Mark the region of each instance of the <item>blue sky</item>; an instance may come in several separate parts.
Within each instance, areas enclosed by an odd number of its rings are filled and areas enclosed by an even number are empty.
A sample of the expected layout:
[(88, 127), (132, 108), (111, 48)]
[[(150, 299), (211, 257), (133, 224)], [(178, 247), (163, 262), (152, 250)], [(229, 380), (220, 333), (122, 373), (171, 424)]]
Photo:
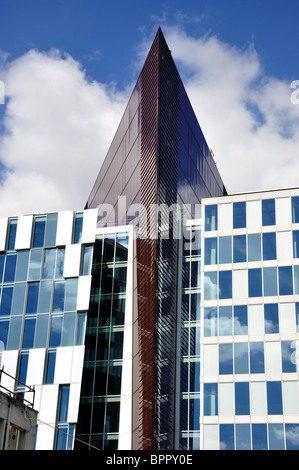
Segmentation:
[[(0, 0), (0, 79), (5, 84), (6, 104), (0, 104), (0, 216), (14, 213), (81, 207), (85, 202), (97, 171), (103, 159), (157, 28), (161, 26), (174, 57), (199, 121), (210, 145), (229, 192), (245, 191), (279, 187), (299, 186), (299, 179), (296, 175), (299, 137), (299, 106), (290, 102), (291, 82), (299, 79), (299, 35), (298, 20), (299, 6), (297, 0), (218, 0), (178, 1), (134, 0), (105, 2), (100, 0)], [(259, 177), (255, 167), (263, 162)], [(82, 173), (82, 166), (87, 160), (89, 167)], [(67, 185), (64, 176), (67, 172), (69, 176)], [(15, 201), (16, 192), (20, 200)]]

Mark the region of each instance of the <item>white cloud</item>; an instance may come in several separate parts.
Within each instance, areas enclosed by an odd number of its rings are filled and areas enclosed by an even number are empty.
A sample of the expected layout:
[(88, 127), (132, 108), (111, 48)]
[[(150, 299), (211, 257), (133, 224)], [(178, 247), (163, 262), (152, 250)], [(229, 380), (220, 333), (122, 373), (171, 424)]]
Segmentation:
[(56, 50), (45, 53), (32, 50), (12, 62), (7, 62), (1, 76), (5, 86), (7, 104), (4, 116), (4, 132), (0, 138), (0, 160), (8, 170), (0, 187), (0, 216), (56, 210), (70, 209), (79, 210), (83, 208), (117, 127), (128, 98), (127, 92), (118, 92), (113, 86), (89, 81), (78, 63), (69, 56), (63, 56)]

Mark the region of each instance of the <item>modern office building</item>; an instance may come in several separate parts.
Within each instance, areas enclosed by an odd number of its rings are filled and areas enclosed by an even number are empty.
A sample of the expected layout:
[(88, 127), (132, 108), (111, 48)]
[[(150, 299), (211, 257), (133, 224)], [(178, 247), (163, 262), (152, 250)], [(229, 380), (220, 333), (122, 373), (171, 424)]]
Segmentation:
[[(84, 210), (19, 216), (0, 220), (0, 263), (1, 283), (0, 316), (0, 358), (5, 371), (35, 389), (35, 407), (39, 413), (35, 449), (172, 450), (275, 448), (299, 448), (298, 376), (296, 363), (298, 273), (297, 258), (299, 235), (299, 189), (228, 196), (194, 113), (163, 35), (159, 28), (115, 135), (92, 189)], [(21, 386), (15, 392), (27, 396)], [(8, 381), (7, 388), (15, 386)]]

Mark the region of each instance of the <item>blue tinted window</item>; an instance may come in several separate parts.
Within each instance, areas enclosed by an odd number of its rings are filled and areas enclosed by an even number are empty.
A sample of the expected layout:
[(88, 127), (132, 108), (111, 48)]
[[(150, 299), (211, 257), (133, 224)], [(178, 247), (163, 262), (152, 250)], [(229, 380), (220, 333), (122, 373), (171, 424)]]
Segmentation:
[(73, 243), (80, 243), (81, 241), (82, 232), (83, 220), (83, 213), (77, 213), (75, 214), (74, 233), (74, 238)]
[(222, 375), (233, 374), (233, 346), (231, 343), (225, 344), (227, 343), (220, 343), (219, 346), (219, 374)]
[(217, 298), (217, 272), (205, 272), (204, 277), (204, 296), (205, 300), (216, 300)]
[(267, 450), (268, 447), (267, 442), (267, 425), (263, 423), (253, 423), (252, 426), (252, 450)]
[(37, 312), (38, 299), (39, 291), (39, 284), (38, 282), (34, 282), (32, 283), (28, 283), (27, 303), (26, 310), (26, 314), (32, 314)]
[(8, 223), (9, 224), (8, 229), (8, 242), (7, 249), (8, 251), (16, 249), (15, 248), (15, 243), (17, 227), (17, 219), (10, 219)]
[(241, 335), (248, 334), (248, 321), (247, 306), (245, 305), (234, 306), (234, 334), (237, 335)]
[(289, 372), (295, 372), (297, 371), (296, 364), (296, 343), (293, 341), (282, 341), (281, 343), (282, 365), (282, 372), (288, 373)]
[(264, 288), (264, 296), (277, 296), (277, 269), (276, 267), (272, 267), (270, 268), (263, 268)]
[(284, 450), (284, 430), (283, 425), (282, 423), (276, 424), (269, 423), (268, 425), (269, 441), (269, 450)]
[(239, 235), (233, 237), (233, 259), (234, 263), (239, 262), (246, 262), (246, 235)]
[(0, 312), (0, 316), (9, 316), (11, 312), (12, 299), (13, 293), (13, 286), (3, 286), (1, 299)]
[(216, 383), (208, 383), (204, 384), (204, 415), (207, 416), (217, 416), (218, 414), (218, 384)]
[(266, 200), (262, 200), (262, 225), (265, 226), (275, 225), (275, 199), (264, 199)]
[(295, 304), (296, 323), (296, 330), (298, 334), (299, 331), (299, 304), (297, 301)]
[(251, 262), (256, 261), (260, 261), (261, 259), (261, 234), (259, 233), (257, 234), (248, 234), (248, 261)]
[(57, 249), (56, 269), (55, 276), (56, 279), (61, 279), (63, 278), (64, 262), (65, 249), (63, 248), (59, 249)]
[(4, 274), (4, 282), (14, 282), (15, 278), (16, 263), (17, 259), (17, 255), (14, 253), (8, 253), (6, 257), (5, 271)]
[(76, 345), (82, 345), (84, 344), (85, 328), (86, 317), (86, 313), (79, 313), (77, 316), (77, 328), (76, 341)]
[(34, 347), (37, 348), (45, 348), (47, 345), (48, 332), (49, 320), (49, 315), (39, 315), (37, 316), (36, 325), (36, 333)]
[(249, 269), (248, 272), (248, 281), (249, 285), (248, 287), (249, 297), (261, 297), (262, 295), (262, 274), (261, 269), (257, 268), (253, 269)]
[(235, 385), (235, 411), (236, 415), (249, 415), (250, 413), (249, 396), (249, 383), (247, 382), (236, 382)]
[(39, 280), (40, 278), (41, 269), (41, 265), (43, 250), (41, 249), (35, 249), (31, 250), (30, 258), (29, 271), (28, 276), (28, 280)]
[(20, 340), (22, 324), (23, 317), (21, 316), (14, 316), (16, 317), (11, 317), (9, 333), (7, 348), (9, 350), (15, 350), (19, 349), (20, 345)]
[(292, 266), (283, 266), (278, 268), (279, 270), (279, 295), (292, 295), (293, 293), (293, 285), (292, 270)]
[(50, 334), (49, 343), (49, 347), (56, 347), (60, 346), (61, 342), (62, 331), (62, 327), (63, 315), (58, 314), (56, 315), (52, 315), (51, 318)]
[(43, 217), (36, 217), (35, 220), (34, 230), (33, 243), (33, 247), (36, 248), (43, 247), (44, 245), (44, 240), (46, 221), (46, 216), (41, 216)]
[(297, 296), (299, 293), (299, 266), (294, 266), (294, 292)]
[(219, 274), (219, 298), (222, 299), (232, 298), (232, 271), (220, 271)]
[(64, 309), (65, 286), (65, 281), (56, 281), (54, 284), (54, 289), (53, 302), (52, 311), (54, 312), (63, 311)]
[(206, 231), (210, 231), (217, 230), (218, 225), (217, 220), (217, 205), (206, 205), (205, 208), (205, 229)]
[(20, 385), (19, 383), (18, 388), (22, 388), (22, 384), (26, 384), (27, 370), (28, 366), (29, 352), (22, 352), (20, 358), (19, 371), (18, 376), (18, 380), (23, 383), (21, 384)]
[(264, 304), (264, 308), (265, 328), (265, 334), (268, 334), (279, 333), (279, 323), (278, 308), (278, 304)]
[(57, 428), (57, 432), (56, 441), (55, 450), (60, 450), (64, 451), (67, 450), (68, 434), (68, 425), (66, 424), (64, 425), (58, 424)]
[(236, 424), (236, 450), (250, 450), (251, 448), (250, 424)]
[(219, 308), (219, 335), (222, 336), (232, 335), (232, 307), (230, 306), (222, 306), (220, 307)]
[(262, 234), (263, 240), (263, 260), (272, 260), (276, 259), (276, 233), (264, 233)]
[(91, 271), (92, 260), (93, 248), (92, 246), (84, 246), (83, 248), (83, 252), (81, 268), (80, 274), (83, 275), (90, 275)]
[(36, 319), (35, 317), (30, 317), (25, 319), (25, 322), (23, 336), (22, 349), (28, 349), (33, 348), (34, 340), (35, 329)]
[(48, 384), (52, 384), (54, 381), (55, 364), (56, 360), (56, 350), (49, 350), (48, 352), (46, 366), (45, 383)]
[(76, 310), (77, 299), (78, 279), (79, 278), (71, 278), (66, 280), (65, 299), (65, 311), (72, 311)]
[(233, 227), (234, 229), (238, 228), (242, 228), (246, 227), (246, 202), (235, 202), (237, 203), (233, 203)]
[(74, 312), (69, 312), (65, 314), (64, 313), (63, 326), (62, 337), (61, 346), (70, 346), (74, 345), (75, 330), (76, 322), (76, 313)]
[(0, 254), (0, 283), (2, 283), (3, 275), (4, 266), (5, 260), (5, 254)]
[(0, 352), (6, 349), (7, 343), (8, 334), (9, 324), (9, 320), (0, 319)]
[(286, 444), (286, 450), (299, 450), (299, 424), (291, 424), (287, 423), (285, 424)]
[(298, 231), (293, 231), (293, 256), (294, 258), (298, 258), (299, 256), (299, 231), (297, 230)]
[(14, 287), (13, 301), (11, 314), (14, 315), (22, 315), (24, 311), (25, 298), (26, 290), (26, 282), (21, 282), (23, 283), (16, 283)]
[(60, 404), (59, 409), (58, 422), (60, 423), (67, 422), (68, 408), (69, 398), (70, 386), (68, 385), (62, 385), (60, 386), (59, 395), (59, 402)]
[(222, 264), (231, 263), (232, 261), (232, 237), (230, 236), (226, 236), (222, 237), (219, 237), (219, 263)]
[(299, 223), (299, 198), (298, 196), (296, 197), (292, 197), (292, 223)]
[(18, 252), (18, 257), (17, 261), (16, 274), (15, 281), (26, 281), (27, 279), (28, 266), (29, 256), (29, 250), (22, 250)]
[(220, 424), (220, 450), (234, 450), (234, 425), (232, 424)]
[(235, 370), (235, 374), (245, 374), (249, 373), (248, 356), (248, 343), (235, 343), (234, 346), (234, 354)]
[(267, 382), (267, 394), (268, 414), (271, 415), (278, 415), (282, 414), (282, 397), (281, 382), (275, 381), (271, 382)]
[(44, 259), (42, 277), (44, 279), (52, 279), (54, 278), (54, 274), (56, 257), (56, 249), (46, 249), (44, 252)]
[(264, 343), (262, 342), (251, 342), (250, 345), (250, 373), (252, 374), (259, 373), (263, 373), (265, 372), (264, 363)]
[(206, 238), (205, 241), (205, 264), (208, 265), (217, 264), (217, 238)]
[(217, 335), (217, 309), (215, 308), (205, 308), (204, 311), (204, 336), (208, 337)]
[(48, 214), (47, 217), (46, 227), (45, 234), (45, 239), (44, 246), (46, 247), (55, 246), (56, 244), (57, 221), (57, 214)]
[(38, 313), (46, 313), (50, 312), (51, 301), (52, 291), (52, 285), (53, 285), (52, 281), (41, 281), (40, 284), (40, 289), (38, 305)]

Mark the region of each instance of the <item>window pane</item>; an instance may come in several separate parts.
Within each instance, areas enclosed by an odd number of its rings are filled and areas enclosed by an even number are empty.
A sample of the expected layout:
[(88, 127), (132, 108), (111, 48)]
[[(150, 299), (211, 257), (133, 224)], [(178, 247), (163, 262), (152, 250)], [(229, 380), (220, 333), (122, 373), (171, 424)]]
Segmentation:
[(37, 316), (36, 325), (36, 333), (34, 347), (37, 348), (45, 348), (47, 345), (48, 331), (49, 319), (49, 315), (39, 315)]
[(22, 315), (24, 311), (25, 296), (26, 290), (26, 284), (27, 283), (24, 282), (20, 283), (16, 283), (14, 287), (13, 301), (11, 314), (14, 315)]
[(275, 225), (275, 199), (264, 199), (266, 200), (262, 200), (262, 225), (264, 226)]
[[(28, 352), (24, 352), (21, 354), (20, 361), (19, 369), (18, 380), (23, 383), (21, 384), (26, 384), (26, 380), (28, 364), (29, 354)], [(18, 387), (21, 387), (22, 389), (22, 386), (20, 383)]]
[(116, 262), (121, 261), (127, 261), (128, 252), (128, 248), (129, 238), (127, 234), (117, 234), (116, 239), (116, 249), (115, 260)]
[(206, 205), (205, 208), (205, 229), (206, 231), (210, 231), (217, 230), (217, 205)]
[(42, 278), (45, 279), (52, 279), (54, 278), (54, 274), (56, 257), (56, 249), (46, 249), (44, 252), (44, 260)]
[(217, 238), (206, 238), (205, 241), (205, 264), (208, 265), (217, 264)]
[(264, 286), (264, 296), (277, 296), (277, 269), (276, 267), (273, 267), (269, 268), (263, 268)]
[(299, 424), (290, 424), (286, 423), (285, 425), (286, 439), (286, 450), (299, 450)]
[(61, 315), (52, 315), (51, 318), (50, 336), (49, 343), (49, 347), (56, 347), (60, 346), (61, 342), (62, 328), (62, 324), (63, 316)]
[(263, 260), (272, 260), (276, 259), (276, 233), (264, 233), (262, 234), (263, 240)]
[(267, 382), (267, 392), (268, 414), (271, 415), (278, 415), (282, 414), (282, 399), (281, 382)]
[(219, 335), (222, 336), (232, 335), (232, 307), (230, 306), (221, 306), (223, 307), (219, 307)]
[(45, 223), (46, 225), (46, 216), (41, 216), (43, 217), (36, 217), (35, 219), (34, 234), (33, 243), (33, 247), (36, 248), (43, 247), (44, 245)]
[[(113, 288), (114, 293), (121, 293), (125, 292), (126, 288), (126, 283), (127, 267), (119, 266), (116, 263), (115, 267), (114, 276), (114, 290)], [(196, 268), (197, 267), (197, 263), (191, 263), (191, 267), (193, 264), (193, 269), (194, 267)], [(194, 269), (193, 272), (194, 274)]]
[(206, 272), (204, 275), (204, 296), (205, 300), (216, 300), (217, 298), (217, 272)]
[(84, 246), (83, 249), (83, 255), (82, 259), (81, 270), (80, 274), (83, 275), (90, 275), (91, 271), (92, 260), (93, 248), (92, 246)]
[(23, 250), (18, 252), (18, 257), (17, 261), (16, 274), (15, 281), (26, 281), (27, 279), (28, 266), (29, 256), (29, 250)]
[(298, 231), (293, 231), (293, 254), (294, 258), (298, 258), (299, 256), (299, 231), (297, 230)]
[(10, 325), (8, 342), (7, 349), (10, 350), (14, 350), (19, 349), (20, 345), (20, 338), (22, 325), (23, 317), (21, 316), (17, 316), (15, 317), (11, 317)]
[(248, 272), (249, 292), (249, 297), (261, 297), (262, 295), (262, 274), (261, 269), (257, 268), (255, 269), (249, 269)]
[(56, 268), (55, 278), (58, 279), (59, 279), (63, 278), (64, 262), (65, 249), (63, 248), (59, 249), (57, 249), (57, 253)]
[(83, 220), (83, 213), (78, 213), (76, 214), (75, 215), (75, 220), (74, 235), (74, 239), (73, 243), (80, 243), (81, 241), (82, 232)]
[(40, 290), (38, 306), (38, 313), (46, 313), (50, 312), (51, 301), (52, 289), (53, 282), (51, 281), (41, 281), (40, 284)]
[(288, 373), (289, 372), (295, 372), (297, 371), (296, 364), (296, 343), (293, 341), (281, 341), (282, 364), (282, 372)]
[(252, 426), (252, 450), (267, 450), (267, 425), (263, 423), (253, 423)]
[(66, 280), (65, 302), (65, 308), (64, 306), (65, 311), (72, 311), (76, 310), (77, 299), (78, 279), (79, 278), (71, 278)]
[(250, 424), (236, 424), (236, 450), (250, 450), (251, 448), (250, 428)]
[(35, 250), (31, 250), (30, 261), (28, 279), (31, 280), (38, 280), (40, 279), (41, 265), (42, 255), (42, 251), (41, 249), (37, 249)]
[(283, 424), (270, 424), (269, 422), (268, 426), (269, 436), (269, 450), (284, 450), (284, 433)]
[(235, 385), (235, 411), (236, 415), (249, 415), (250, 413), (249, 396), (249, 383), (247, 382), (236, 382)]
[(299, 266), (294, 265), (294, 291), (295, 295), (298, 295), (299, 293)]
[(224, 344), (226, 343), (222, 344), (219, 344), (219, 374), (222, 375), (233, 374), (233, 346), (230, 342), (230, 344)]
[(64, 309), (65, 286), (65, 281), (56, 281), (54, 284), (54, 289), (53, 302), (52, 311), (54, 312), (63, 311)]
[(219, 262), (220, 264), (231, 263), (232, 261), (232, 237), (228, 236), (224, 236), (226, 237), (219, 237)]
[(64, 313), (63, 328), (62, 337), (62, 341), (61, 345), (64, 346), (73, 346), (74, 344), (75, 327), (76, 321), (76, 313), (74, 312), (70, 312), (65, 314)]
[(59, 395), (60, 406), (58, 419), (58, 423), (67, 422), (68, 408), (69, 399), (70, 387), (69, 385), (62, 385), (60, 386)]
[(248, 333), (248, 321), (247, 306), (245, 305), (234, 306), (234, 334), (237, 335), (247, 335)]
[(57, 221), (57, 214), (48, 214), (47, 217), (46, 227), (45, 236), (45, 244), (44, 242), (45, 247), (55, 246), (56, 245), (56, 241)]
[(233, 239), (234, 248), (233, 249), (233, 259), (234, 263), (239, 262), (246, 262), (246, 237), (245, 235), (241, 235), (239, 236), (234, 236)]
[(299, 198), (298, 196), (296, 197), (292, 197), (292, 223), (299, 223)]
[(9, 324), (10, 323), (9, 320), (0, 319), (0, 353), (6, 349), (7, 343), (8, 334)]
[(13, 250), (14, 250), (15, 246), (16, 233), (17, 229), (17, 219), (9, 219), (8, 224), (9, 225), (8, 230), (8, 242), (7, 249), (8, 251)]
[(204, 311), (204, 336), (210, 337), (211, 336), (216, 336), (217, 334), (217, 309), (215, 308), (205, 308)]
[(36, 318), (34, 317), (30, 317), (25, 319), (24, 331), (23, 336), (22, 349), (29, 349), (33, 347), (35, 330)]
[(37, 313), (37, 309), (39, 290), (39, 285), (38, 281), (33, 283), (28, 283), (27, 303), (26, 310), (26, 314), (28, 314)]
[(264, 363), (264, 343), (262, 342), (251, 342), (250, 345), (250, 372), (251, 374), (258, 373), (263, 373), (265, 372)]
[(234, 348), (235, 370), (235, 374), (246, 374), (249, 372), (248, 359), (248, 343), (235, 343)]
[(9, 316), (11, 312), (12, 299), (13, 293), (13, 286), (3, 286), (1, 299), (0, 312), (0, 316)]
[(232, 271), (220, 271), (219, 274), (219, 298), (222, 299), (232, 298)]
[(4, 265), (6, 256), (4, 255), (6, 254), (0, 254), (0, 283), (2, 283), (3, 275)]
[(232, 424), (220, 424), (220, 450), (234, 450), (234, 425)]
[(46, 367), (45, 383), (48, 384), (52, 384), (54, 381), (55, 364), (56, 360), (56, 350), (50, 350), (48, 351)]
[(278, 267), (279, 271), (279, 295), (292, 295), (293, 293), (293, 285), (292, 272), (292, 268), (293, 267), (289, 266)]
[(86, 313), (79, 313), (77, 316), (77, 328), (76, 345), (83, 345), (84, 343), (85, 328), (86, 318)]
[(257, 233), (259, 234), (248, 234), (248, 260), (249, 262), (260, 261), (261, 259), (261, 234)]
[(218, 414), (218, 384), (216, 383), (208, 383), (204, 384), (204, 415), (207, 416), (217, 416)]
[(5, 269), (4, 276), (4, 282), (14, 282), (15, 278), (16, 263), (17, 259), (17, 255), (14, 253), (8, 253), (6, 257)]
[(60, 450), (65, 451), (67, 446), (68, 434), (68, 425), (58, 425), (57, 433), (55, 450)]
[(245, 228), (246, 226), (246, 202), (235, 202), (237, 203), (233, 203), (233, 227), (234, 229), (239, 228)]
[(268, 334), (279, 333), (279, 323), (278, 308), (278, 304), (264, 304), (265, 327), (265, 334)]

